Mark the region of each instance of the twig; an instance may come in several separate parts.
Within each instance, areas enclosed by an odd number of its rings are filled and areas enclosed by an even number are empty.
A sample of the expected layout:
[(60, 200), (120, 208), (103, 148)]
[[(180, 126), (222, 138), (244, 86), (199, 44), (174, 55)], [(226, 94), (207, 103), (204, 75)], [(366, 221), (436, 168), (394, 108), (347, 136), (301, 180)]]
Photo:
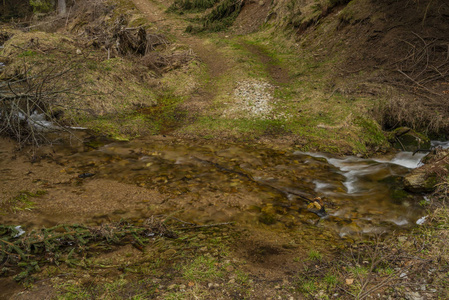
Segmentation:
[(399, 69), (397, 69), (397, 71), (406, 77), (420, 87), (424, 89), (430, 93), (434, 95), (441, 96), (441, 94), (439, 94), (431, 90), (430, 90), (424, 86), (422, 85), (412, 78)]
[(46, 22), (35, 24), (37, 25), (34, 25), (26, 27), (26, 29), (30, 29), (36, 27), (50, 23), (64, 19), (64, 17), (60, 17)]
[(404, 146), (401, 142), (397, 136), (395, 136), (396, 141), (399, 143), (403, 151), (407, 151), (406, 150)]
[(227, 222), (223, 223), (220, 223), (204, 225), (199, 225), (188, 227), (183, 227), (175, 228), (172, 230), (186, 230), (200, 228), (216, 227), (230, 225), (236, 223), (234, 222)]

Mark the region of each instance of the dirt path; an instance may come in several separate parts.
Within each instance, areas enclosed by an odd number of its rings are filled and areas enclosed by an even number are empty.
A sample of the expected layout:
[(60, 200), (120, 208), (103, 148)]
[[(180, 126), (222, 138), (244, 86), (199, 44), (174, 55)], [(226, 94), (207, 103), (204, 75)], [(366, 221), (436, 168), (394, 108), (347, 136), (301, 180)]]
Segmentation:
[(242, 44), (245, 48), (259, 59), (266, 67), (266, 69), (272, 80), (274, 84), (285, 85), (290, 82), (290, 78), (287, 70), (283, 68), (280, 64), (271, 57), (265, 53), (263, 51), (260, 47), (250, 44)]
[[(132, 0), (136, 7), (145, 15), (148, 20), (156, 26), (157, 30), (173, 35), (180, 43), (188, 45), (198, 57), (199, 60), (206, 65), (207, 71), (210, 79), (208, 83), (209, 86), (214, 84), (219, 77), (225, 74), (227, 70), (231, 67), (233, 62), (227, 59), (213, 43), (209, 43), (204, 39), (185, 33), (185, 29), (188, 24), (182, 20), (164, 12), (165, 8), (162, 3), (156, 3), (156, 1), (142, 0)], [(192, 97), (191, 102), (208, 102), (215, 96), (207, 86), (203, 86), (201, 91), (197, 92), (197, 96)]]

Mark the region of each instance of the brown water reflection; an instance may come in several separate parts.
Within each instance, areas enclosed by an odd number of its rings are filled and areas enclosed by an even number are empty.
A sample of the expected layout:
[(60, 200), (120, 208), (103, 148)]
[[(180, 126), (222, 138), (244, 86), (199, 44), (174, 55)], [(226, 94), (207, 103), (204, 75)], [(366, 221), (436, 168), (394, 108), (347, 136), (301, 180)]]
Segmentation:
[[(401, 188), (401, 178), (409, 169), (393, 163), (349, 157), (342, 159), (320, 154), (300, 153), (288, 150), (276, 150), (257, 146), (220, 144), (204, 145), (166, 139), (149, 139), (121, 143), (116, 142), (88, 147), (84, 144), (77, 147), (61, 147), (54, 152), (47, 153), (38, 162), (31, 164), (21, 157), (14, 159), (10, 144), (2, 143), (0, 175), (2, 179), (3, 200), (22, 190), (44, 189), (49, 193), (42, 198), (34, 199), (37, 207), (29, 211), (22, 211), (14, 215), (9, 214), (1, 216), (1, 222), (32, 226), (43, 225), (47, 226), (62, 222), (77, 222), (98, 223), (123, 218), (141, 219), (155, 213), (172, 213), (185, 219), (199, 223), (233, 221), (243, 224), (296, 229), (306, 226), (323, 227), (342, 235), (360, 232), (377, 232), (393, 228), (406, 228), (414, 225), (417, 219), (423, 215), (423, 210), (418, 203), (423, 198), (405, 193)], [(309, 197), (321, 196), (325, 199), (328, 216), (322, 219), (308, 210), (306, 201), (298, 195)], [(78, 176), (84, 173), (91, 173), (96, 175), (82, 179)]]

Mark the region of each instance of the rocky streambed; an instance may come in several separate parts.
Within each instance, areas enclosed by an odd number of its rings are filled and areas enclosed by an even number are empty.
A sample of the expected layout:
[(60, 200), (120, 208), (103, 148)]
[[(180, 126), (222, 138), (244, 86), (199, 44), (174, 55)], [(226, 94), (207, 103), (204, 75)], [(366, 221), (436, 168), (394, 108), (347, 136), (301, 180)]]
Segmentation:
[[(300, 230), (304, 224), (327, 228), (341, 237), (349, 234), (375, 232), (412, 227), (424, 214), (421, 204), (425, 201), (423, 196), (409, 193), (403, 189), (402, 178), (416, 166), (424, 155), (405, 152), (389, 157), (366, 159), (355, 157), (336, 157), (326, 154), (306, 153), (290, 150), (275, 150), (258, 146), (223, 144), (200, 145), (161, 137), (154, 139), (107, 143), (95, 141), (80, 144), (76, 147), (62, 147), (36, 155), (32, 163), (12, 152), (7, 143), (2, 143), (2, 188), (4, 201), (12, 198), (22, 191), (45, 191), (44, 195), (34, 199), (33, 209), (19, 210), (14, 216), (6, 215), (0, 216), (3, 223), (27, 226), (49, 226), (65, 222), (80, 222), (98, 224), (104, 221), (125, 218), (142, 219), (153, 213), (175, 213), (187, 220), (203, 224), (213, 222), (236, 222), (243, 225)], [(309, 203), (316, 197), (321, 197), (326, 210), (325, 216), (316, 213)]]

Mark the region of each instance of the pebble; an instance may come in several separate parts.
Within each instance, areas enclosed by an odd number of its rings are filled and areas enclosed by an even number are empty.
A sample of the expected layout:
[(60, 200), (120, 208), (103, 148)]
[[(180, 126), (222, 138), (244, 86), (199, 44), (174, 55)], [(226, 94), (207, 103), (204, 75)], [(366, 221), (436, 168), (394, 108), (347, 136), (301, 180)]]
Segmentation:
[[(231, 107), (226, 110), (224, 114), (231, 117), (237, 114), (240, 118), (242, 112), (246, 112), (249, 116), (256, 116), (264, 118), (268, 118), (270, 113), (272, 112), (272, 105), (275, 101), (273, 96), (274, 86), (266, 82), (260, 81), (243, 81), (238, 83), (237, 87), (234, 91), (234, 96), (236, 103)], [(269, 116), (274, 119), (282, 116)]]

